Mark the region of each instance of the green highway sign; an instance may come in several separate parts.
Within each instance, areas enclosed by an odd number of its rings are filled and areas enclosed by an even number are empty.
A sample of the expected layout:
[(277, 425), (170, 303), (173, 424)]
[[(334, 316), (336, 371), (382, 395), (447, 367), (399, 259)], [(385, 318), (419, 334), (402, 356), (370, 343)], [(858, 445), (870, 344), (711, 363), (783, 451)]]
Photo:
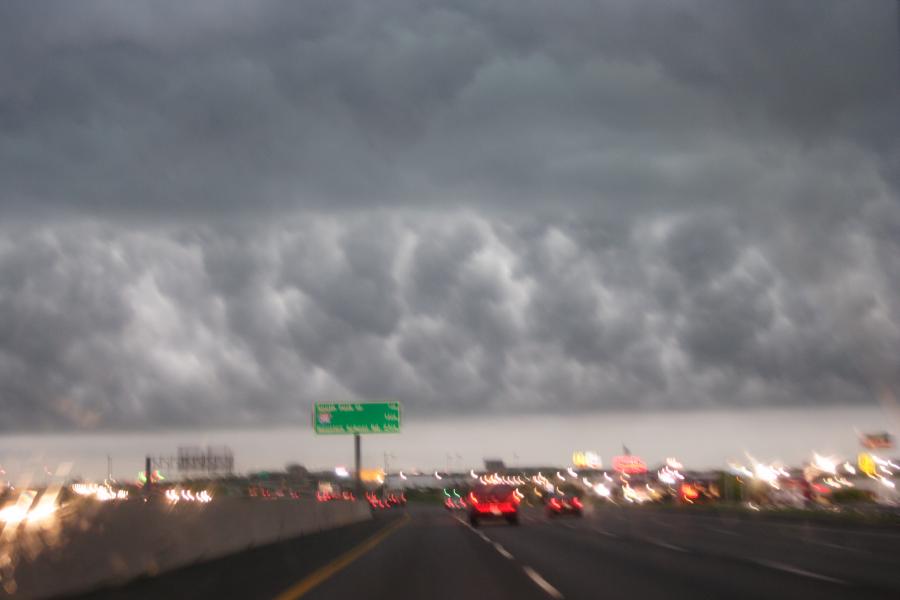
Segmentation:
[(319, 434), (358, 434), (381, 433), (400, 433), (400, 402), (382, 402), (380, 403), (315, 403), (313, 414), (313, 424), (315, 432)]

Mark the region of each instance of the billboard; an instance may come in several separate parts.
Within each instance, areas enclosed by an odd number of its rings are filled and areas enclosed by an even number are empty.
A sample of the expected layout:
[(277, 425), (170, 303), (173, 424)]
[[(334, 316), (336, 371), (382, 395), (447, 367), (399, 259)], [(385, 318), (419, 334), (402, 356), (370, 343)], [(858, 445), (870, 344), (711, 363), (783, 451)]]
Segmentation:
[(232, 473), (234, 468), (234, 456), (229, 447), (215, 447), (209, 446), (205, 448), (193, 446), (178, 447), (177, 460), (177, 470), (182, 471), (201, 471), (209, 473)]
[(400, 402), (380, 402), (378, 403), (318, 403), (314, 405), (313, 416), (313, 426), (316, 434), (358, 434), (381, 433), (400, 433)]

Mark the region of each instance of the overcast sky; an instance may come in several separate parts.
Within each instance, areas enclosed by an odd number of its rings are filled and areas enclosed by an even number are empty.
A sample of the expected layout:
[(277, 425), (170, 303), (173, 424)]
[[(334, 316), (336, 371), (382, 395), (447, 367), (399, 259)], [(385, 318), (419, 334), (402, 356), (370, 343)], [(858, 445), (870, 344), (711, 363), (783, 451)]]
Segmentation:
[(900, 393), (900, 18), (895, 0), (737, 1), (322, 0), (302, 1), (4, 2), (0, 17), (0, 431), (305, 424), (314, 401), (397, 399), (413, 417), (539, 413), (877, 404)]

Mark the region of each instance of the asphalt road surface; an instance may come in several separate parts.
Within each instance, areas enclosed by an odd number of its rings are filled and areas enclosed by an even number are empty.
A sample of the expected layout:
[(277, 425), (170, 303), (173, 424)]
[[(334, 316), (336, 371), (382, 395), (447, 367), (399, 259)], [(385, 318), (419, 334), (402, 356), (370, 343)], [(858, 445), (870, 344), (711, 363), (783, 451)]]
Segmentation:
[(117, 598), (179, 598), (342, 599), (439, 600), (485, 599), (716, 598), (900, 598), (900, 531), (689, 514), (659, 510), (604, 509), (581, 518), (567, 517), (549, 519), (537, 510), (524, 510), (520, 525), (485, 524), (475, 530), (464, 521), (465, 514), (434, 507), (412, 507), (379, 513), (375, 520), (253, 550), (85, 596), (93, 600)]

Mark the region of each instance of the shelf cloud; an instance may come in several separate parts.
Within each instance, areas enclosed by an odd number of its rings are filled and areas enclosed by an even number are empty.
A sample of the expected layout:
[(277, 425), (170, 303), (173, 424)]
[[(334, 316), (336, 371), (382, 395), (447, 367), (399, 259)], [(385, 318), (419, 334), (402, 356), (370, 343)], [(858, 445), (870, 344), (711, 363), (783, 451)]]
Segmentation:
[(398, 399), (410, 414), (575, 413), (616, 410), (869, 404), (900, 385), (900, 53), (898, 3), (654, 1), (545, 3), (516, 1), (254, 2), (219, 0), (189, 7), (177, 2), (6, 3), (0, 17), (0, 428), (18, 430), (222, 426), (306, 422), (313, 401)]

